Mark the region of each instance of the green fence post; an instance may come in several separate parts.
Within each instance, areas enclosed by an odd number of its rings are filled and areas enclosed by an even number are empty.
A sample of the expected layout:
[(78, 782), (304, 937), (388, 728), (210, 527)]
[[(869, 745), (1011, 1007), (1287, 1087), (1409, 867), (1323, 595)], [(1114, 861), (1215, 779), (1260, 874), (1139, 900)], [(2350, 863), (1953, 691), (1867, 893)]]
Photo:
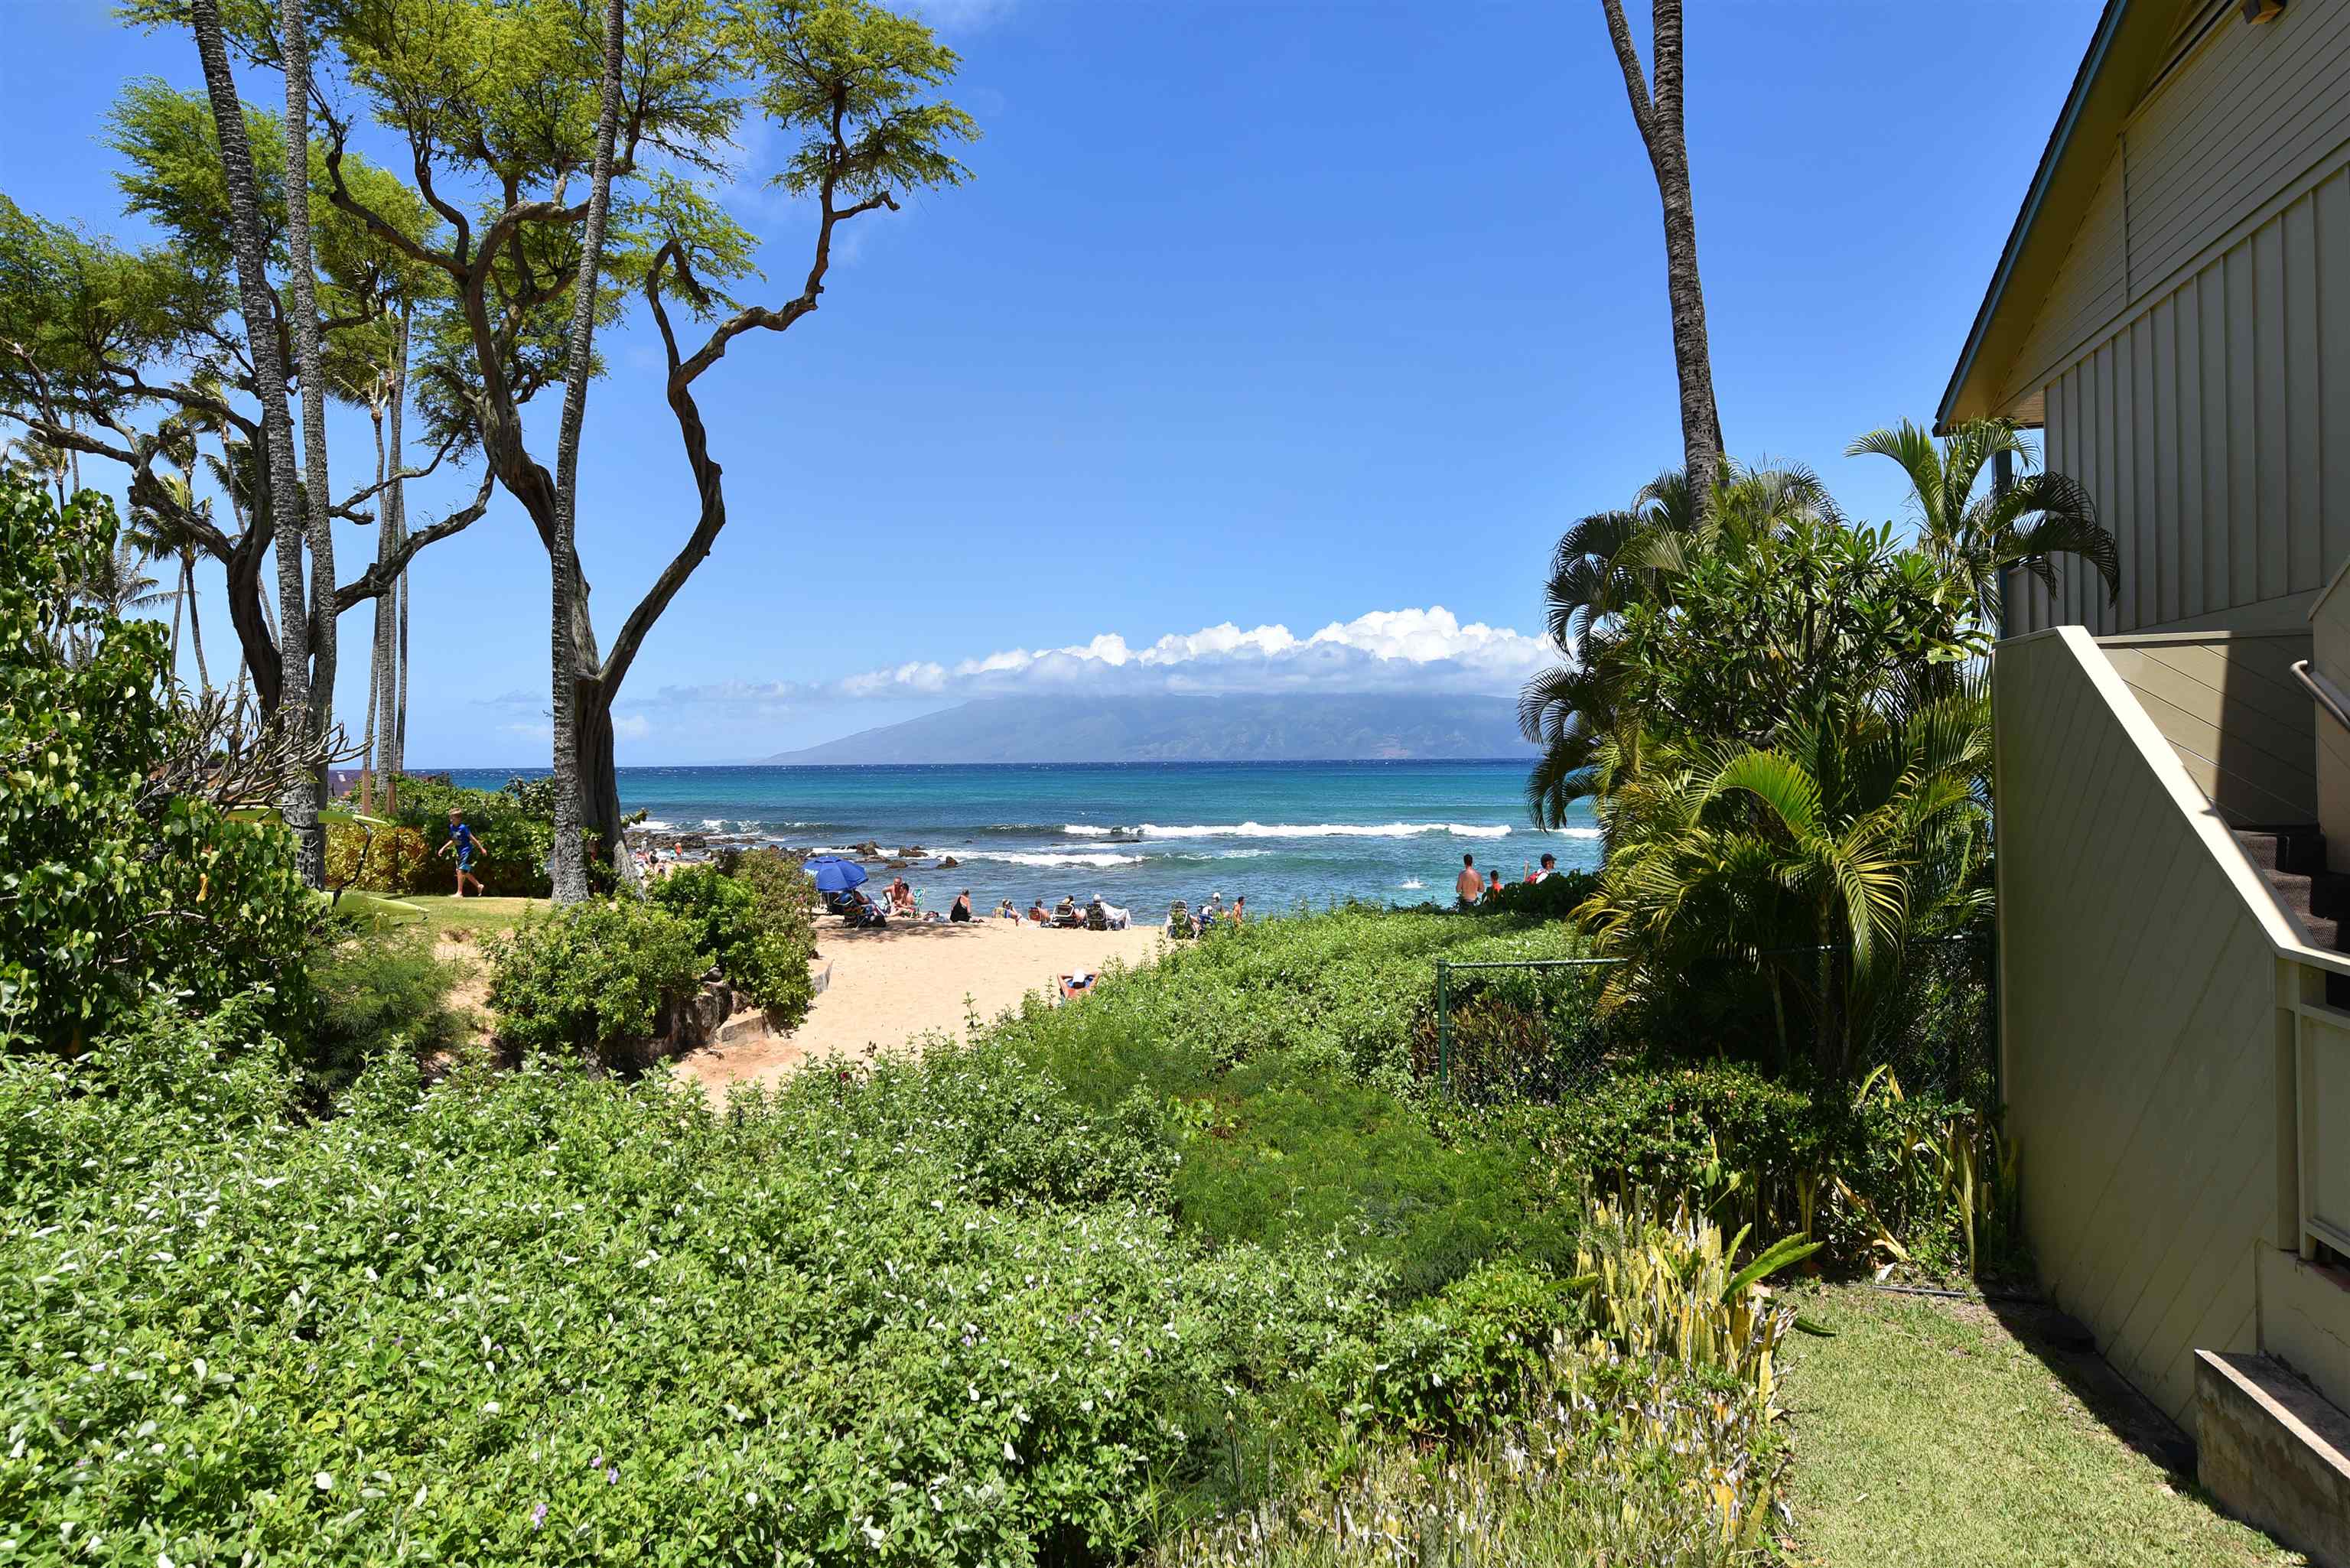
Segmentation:
[(1440, 1070), (1440, 1082), (1445, 1093), (1450, 1096), (1449, 1059), (1450, 1033), (1449, 998), (1449, 962), (1439, 959), (1436, 965), (1437, 973)]

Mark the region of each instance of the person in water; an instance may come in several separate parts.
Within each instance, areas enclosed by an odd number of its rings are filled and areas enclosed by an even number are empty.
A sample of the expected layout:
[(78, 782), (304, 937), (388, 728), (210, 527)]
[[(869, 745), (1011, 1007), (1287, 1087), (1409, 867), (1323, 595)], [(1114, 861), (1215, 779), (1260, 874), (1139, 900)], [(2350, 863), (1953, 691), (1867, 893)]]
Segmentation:
[(1460, 905), (1463, 909), (1471, 908), (1481, 899), (1484, 891), (1484, 880), (1475, 867), (1473, 857), (1472, 853), (1463, 855), (1463, 868), (1456, 879), (1456, 890)]
[(471, 828), (463, 819), (461, 809), (452, 805), (449, 810), (450, 836), (437, 853), (443, 855), (453, 853), (455, 868), (454, 896), (460, 898), (465, 896), (465, 885), (471, 881), (476, 897), (485, 896), (486, 888), (472, 869), (478, 847)]

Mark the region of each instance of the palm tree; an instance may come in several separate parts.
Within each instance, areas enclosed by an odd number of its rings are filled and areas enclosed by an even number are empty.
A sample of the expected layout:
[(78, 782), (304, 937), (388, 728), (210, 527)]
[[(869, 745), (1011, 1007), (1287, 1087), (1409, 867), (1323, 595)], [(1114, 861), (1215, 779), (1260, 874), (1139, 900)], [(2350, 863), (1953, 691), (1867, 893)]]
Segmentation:
[[(2053, 594), (2057, 590), (2056, 557), (2071, 556), (2089, 563), (2103, 578), (2110, 599), (2118, 596), (2118, 555), (2112, 535), (2096, 520), (2093, 500), (2080, 484), (2062, 473), (2029, 472), (2034, 454), (2012, 421), (1981, 418), (1960, 425), (1939, 446), (1929, 431), (1908, 421), (1860, 436), (1849, 445), (1846, 455), (1880, 454), (1898, 462), (1908, 477), (1925, 546), (1970, 587), (1983, 622), (1997, 627), (2002, 584), (2011, 569), (2027, 570)], [(2026, 472), (2009, 486), (1975, 495), (1982, 475), (2004, 453)]]
[[(190, 0), (189, 15), (205, 80), (230, 212), (230, 237), (249, 362), (262, 414), (280, 612), (280, 708), (293, 722), (306, 722), (309, 709), (310, 664), (304, 566), (304, 529), (284, 366), (276, 328), (276, 304), (261, 224), (258, 186), (242, 105), (234, 79), (217, 0)], [(294, 777), (281, 803), (281, 816), (296, 836), (304, 878), (314, 888), (323, 884), (323, 841), (317, 820), (314, 783)], [(291, 169), (307, 170), (307, 153)], [(301, 190), (305, 182), (295, 178), (288, 186)]]
[[(155, 608), (177, 597), (170, 591), (161, 591), (158, 580), (144, 570), (148, 559), (130, 530), (118, 534), (113, 549), (93, 574), (72, 586), (76, 599), (101, 609), (109, 620), (122, 619), (134, 610)], [(68, 629), (58, 651), (70, 661), (85, 661), (95, 654), (96, 645), (88, 628), (78, 632)]]
[[(311, 87), (308, 60), (308, 26), (305, 0), (281, 0), (280, 40), (286, 94), (285, 196), (294, 349), (301, 399), (302, 472), (310, 563), (310, 601), (317, 610), (313, 641), (305, 650), (311, 661), (306, 717), (312, 733), (324, 734), (331, 728), (338, 641), (334, 600), (336, 587), (325, 410), (329, 375), (322, 347), (310, 219), (308, 113)], [(323, 764), (307, 784), (310, 808), (298, 821), (307, 872), (315, 850), (319, 879), (323, 879), (323, 835), (316, 826), (316, 808), (324, 803), (327, 780)], [(289, 780), (289, 794), (304, 784)]]
[(1623, 75), (1633, 118), (1649, 157), (1660, 196), (1686, 471), (1700, 510), (1711, 502), (1724, 449), (1711, 369), (1710, 348), (1696, 243), (1693, 203), (1683, 122), (1683, 30), (1680, 0), (1654, 0), (1652, 7), (1653, 93), (1648, 89), (1620, 0), (1601, 0), (1609, 34)]
[(1596, 793), (1598, 747), (1616, 726), (1617, 689), (1612, 635), (1625, 611), (1638, 604), (1670, 606), (1676, 579), (1706, 553), (1774, 535), (1803, 521), (1837, 519), (1837, 508), (1821, 479), (1807, 467), (1751, 468), (1726, 462), (1709, 504), (1700, 509), (1683, 473), (1669, 470), (1641, 488), (1627, 509), (1594, 514), (1575, 524), (1559, 541), (1545, 589), (1547, 630), (1569, 660), (1531, 679), (1520, 694), (1520, 726), (1526, 739), (1544, 749), (1528, 783), (1529, 809), (1537, 825), (1556, 828), (1573, 803)]
[(1989, 730), (1987, 698), (1979, 679), (1936, 698), (1864, 715), (1853, 731), (1823, 722), (1793, 725), (1779, 744), (1767, 748), (1693, 746), (1681, 755), (1653, 755), (1636, 777), (1619, 781), (1602, 805), (1612, 843), (1597, 892), (1576, 912), (1601, 950), (1627, 959), (1608, 980), (1602, 1006), (1613, 1008), (1688, 984), (1691, 975), (1721, 965), (1760, 976), (1770, 988), (1783, 1057), (1792, 1056), (1787, 1001), (1810, 1015), (1814, 1066), (1830, 1075), (1845, 1074), (1898, 1020), (1898, 982), (1918, 943), (1956, 933), (1987, 909), (1991, 894), (1983, 880)]

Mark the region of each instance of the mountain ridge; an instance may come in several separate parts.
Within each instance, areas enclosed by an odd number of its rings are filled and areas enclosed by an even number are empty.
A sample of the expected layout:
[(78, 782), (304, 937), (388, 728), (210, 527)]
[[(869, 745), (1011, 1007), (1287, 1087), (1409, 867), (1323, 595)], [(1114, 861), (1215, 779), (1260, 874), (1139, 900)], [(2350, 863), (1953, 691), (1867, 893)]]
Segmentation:
[(1530, 757), (1534, 751), (1517, 732), (1515, 704), (1506, 698), (1473, 696), (1316, 695), (1295, 693), (1261, 696), (1013, 697), (975, 700), (947, 710), (760, 759), (766, 765), (1460, 760)]

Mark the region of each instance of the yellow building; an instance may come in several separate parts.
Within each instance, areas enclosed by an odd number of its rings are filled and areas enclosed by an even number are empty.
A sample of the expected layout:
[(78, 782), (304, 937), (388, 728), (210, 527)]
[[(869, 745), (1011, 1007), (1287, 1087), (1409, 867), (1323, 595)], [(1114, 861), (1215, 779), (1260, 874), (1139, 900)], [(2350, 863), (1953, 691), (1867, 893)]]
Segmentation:
[[(2067, 572), (2057, 595), (2014, 577), (1993, 663), (2003, 1086), (2022, 1159), (2026, 1223), (2047, 1286), (2126, 1376), (2195, 1434), (2213, 1490), (2328, 1561), (2350, 1558), (2350, 1467), (2339, 1463), (2350, 1386), (2350, 0), (2111, 0), (2055, 127), (1939, 410), (1941, 424), (1996, 414), (2043, 430), (2046, 465), (2084, 483), (2119, 545), (2120, 593), (2110, 601), (2093, 573)], [(2271, 1417), (2320, 1436), (2265, 1484), (2240, 1475), (2247, 1435)]]

